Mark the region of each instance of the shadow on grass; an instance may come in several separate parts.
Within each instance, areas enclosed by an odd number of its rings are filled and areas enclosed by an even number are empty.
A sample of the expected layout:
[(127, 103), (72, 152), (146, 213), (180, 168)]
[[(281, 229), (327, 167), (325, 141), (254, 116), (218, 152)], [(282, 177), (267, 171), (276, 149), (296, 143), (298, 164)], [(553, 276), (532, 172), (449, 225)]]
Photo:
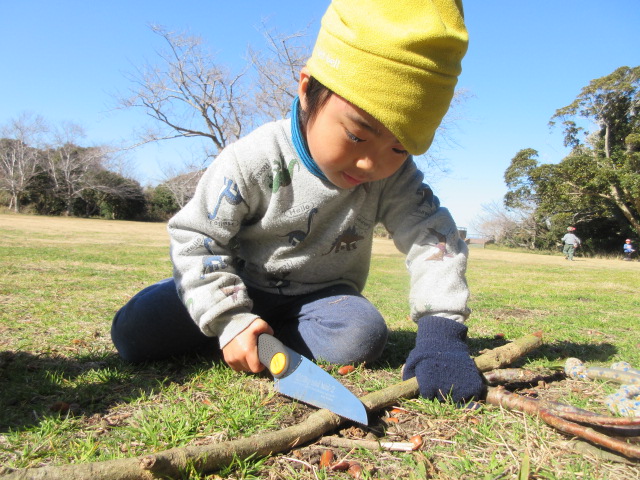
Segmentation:
[[(46, 417), (58, 418), (69, 414), (89, 417), (96, 414), (103, 414), (118, 404), (129, 403), (162, 391), (168, 383), (185, 383), (220, 362), (220, 358), (199, 356), (185, 357), (159, 362), (132, 365), (124, 362), (115, 353), (93, 354), (71, 357), (54, 353), (44, 354), (6, 351), (0, 353), (0, 433), (15, 430), (27, 429), (38, 424)], [(607, 362), (619, 351), (614, 345), (606, 343), (588, 344), (565, 341), (544, 345), (510, 365), (514, 367), (522, 366), (527, 360), (542, 359), (552, 362), (562, 361), (570, 357), (576, 357), (585, 362)], [(415, 343), (416, 332), (411, 330), (392, 330), (386, 347), (379, 361), (369, 366), (373, 369), (401, 368)], [(485, 349), (491, 349), (507, 344), (509, 339), (489, 337), (476, 337), (468, 340), (471, 355), (475, 356)]]
[(105, 413), (108, 409), (120, 403), (133, 401), (138, 398), (158, 392), (169, 382), (183, 383), (220, 360), (214, 357), (209, 358), (201, 357), (179, 358), (167, 361), (133, 365), (125, 363), (114, 353), (98, 355), (87, 354), (75, 358), (57, 354), (36, 354), (25, 352), (0, 351), (0, 433), (15, 430), (27, 429), (40, 423), (43, 418), (71, 415), (83, 415), (88, 416)]
[[(528, 360), (539, 359), (545, 359), (552, 362), (563, 361), (570, 357), (575, 357), (585, 362), (606, 362), (612, 359), (618, 352), (618, 348), (609, 343), (592, 344), (563, 341), (549, 344), (544, 344), (523, 358), (510, 365), (515, 368), (520, 366)], [(411, 330), (391, 330), (388, 343), (379, 362), (371, 367), (383, 365), (393, 368), (401, 367), (415, 344), (416, 332)], [(496, 348), (507, 344), (513, 339), (490, 337), (475, 337), (467, 339), (471, 356), (477, 356), (483, 350)]]
[(586, 363), (591, 362), (606, 362), (611, 361), (618, 352), (618, 348), (612, 344), (608, 343), (589, 344), (564, 341), (541, 346), (540, 348), (530, 354), (528, 358), (535, 359), (559, 360), (563, 362), (568, 358), (573, 357), (577, 358)]

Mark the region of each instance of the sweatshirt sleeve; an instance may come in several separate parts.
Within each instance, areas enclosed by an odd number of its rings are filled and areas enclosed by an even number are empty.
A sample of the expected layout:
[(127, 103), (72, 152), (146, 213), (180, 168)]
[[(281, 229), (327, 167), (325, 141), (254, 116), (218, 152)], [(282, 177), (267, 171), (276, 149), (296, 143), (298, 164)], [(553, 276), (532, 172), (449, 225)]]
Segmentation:
[(391, 234), (398, 249), (407, 255), (406, 262), (410, 275), (410, 289), (409, 298), (411, 317), (416, 321), (423, 316), (440, 316), (464, 323), (470, 312), (467, 306), (469, 291), (465, 276), (468, 254), (468, 247), (459, 235), (457, 227), (448, 210), (440, 205), (439, 200), (428, 185), (424, 182), (423, 174), (418, 169), (412, 159), (409, 159), (400, 171), (389, 179), (384, 188), (380, 210), (381, 220)]
[(247, 293), (246, 287), (238, 274), (234, 249), (234, 239), (242, 224), (250, 213), (247, 188), (231, 147), (227, 147), (207, 170), (200, 181), (192, 200), (169, 221), (168, 227), (174, 276), (179, 295), (194, 320), (205, 335), (218, 337), (221, 349), (258, 317), (251, 313), (252, 302)]

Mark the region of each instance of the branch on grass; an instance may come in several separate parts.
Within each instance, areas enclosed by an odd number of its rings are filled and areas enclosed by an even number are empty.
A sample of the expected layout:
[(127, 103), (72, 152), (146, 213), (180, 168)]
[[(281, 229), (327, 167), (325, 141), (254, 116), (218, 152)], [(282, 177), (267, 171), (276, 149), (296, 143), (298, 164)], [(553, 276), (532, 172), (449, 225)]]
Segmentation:
[(630, 458), (635, 458), (640, 459), (640, 447), (606, 435), (596, 431), (589, 427), (577, 424), (571, 421), (565, 420), (543, 408), (539, 412), (539, 416), (544, 422), (562, 432), (579, 437), (606, 448), (624, 455)]
[(506, 368), (504, 369), (498, 369), (487, 372), (484, 375), (485, 379), (489, 385), (522, 384), (535, 384), (541, 382), (549, 383), (555, 379), (564, 378), (564, 372), (549, 370), (533, 370), (518, 368)]
[[(532, 398), (526, 397), (509, 392), (503, 388), (489, 388), (486, 401), (491, 404), (504, 407), (509, 410), (514, 410), (540, 417), (544, 422), (560, 431), (583, 439), (631, 458), (640, 458), (640, 447), (631, 444), (596, 431), (592, 427), (596, 425), (627, 426), (636, 426), (639, 420), (630, 418), (614, 420), (613, 417), (602, 417), (595, 415), (587, 415), (592, 412), (580, 411), (585, 413), (576, 413), (575, 408), (553, 402), (546, 403)], [(582, 425), (562, 418), (565, 416), (579, 419), (589, 425)], [(608, 419), (603, 422), (603, 418)]]
[(329, 431), (338, 427), (344, 419), (324, 409), (313, 413), (302, 423), (277, 431), (264, 433), (251, 437), (210, 445), (175, 448), (137, 458), (120, 459), (75, 465), (51, 466), (41, 468), (16, 470), (3, 477), (3, 480), (25, 479), (34, 480), (43, 479), (52, 480), (56, 479), (65, 480), (130, 480), (168, 478), (180, 478), (180, 474), (190, 466), (199, 472), (208, 472), (217, 470), (232, 463), (234, 459), (245, 459), (253, 456), (262, 457), (289, 450), (301, 444), (308, 442)]
[[(14, 470), (0, 469), (0, 474), (6, 474), (2, 480), (59, 480), (84, 480), (88, 478), (95, 480), (132, 480), (166, 478), (176, 478), (189, 467), (199, 472), (212, 472), (230, 464), (235, 459), (244, 459), (255, 456), (263, 457), (286, 451), (320, 437), (327, 432), (333, 430), (347, 420), (325, 409), (321, 409), (308, 416), (302, 423), (277, 431), (264, 433), (251, 437), (210, 445), (176, 448), (136, 458), (120, 459), (76, 465), (68, 465)], [(541, 334), (532, 334), (475, 358), (476, 365), (482, 372), (502, 367), (538, 347), (542, 341)], [(413, 378), (360, 398), (369, 411), (375, 411), (394, 405), (400, 398), (411, 398), (417, 396), (419, 392), (417, 381)]]
[(480, 371), (485, 372), (503, 367), (509, 365), (518, 359), (522, 357), (542, 344), (542, 332), (537, 332), (520, 338), (512, 342), (484, 353), (474, 359), (475, 362)]
[(556, 402), (545, 401), (544, 406), (555, 414), (566, 420), (596, 426), (601, 428), (615, 431), (618, 435), (625, 436), (624, 432), (628, 432), (626, 436), (640, 436), (639, 427), (640, 429), (640, 418), (632, 417), (617, 417), (602, 415), (572, 406)]
[(373, 440), (350, 439), (336, 436), (330, 436), (326, 437), (323, 437), (316, 442), (319, 445), (341, 448), (346, 448), (350, 449), (355, 448), (361, 448), (369, 450), (403, 451), (408, 452), (413, 451), (417, 449), (415, 444), (410, 442), (381, 442)]

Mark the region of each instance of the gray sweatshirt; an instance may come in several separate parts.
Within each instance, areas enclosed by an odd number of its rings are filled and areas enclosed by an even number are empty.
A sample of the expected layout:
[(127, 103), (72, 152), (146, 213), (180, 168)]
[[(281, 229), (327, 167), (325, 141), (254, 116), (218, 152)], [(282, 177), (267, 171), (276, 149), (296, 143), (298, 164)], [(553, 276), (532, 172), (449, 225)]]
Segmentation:
[(252, 302), (247, 293), (246, 286), (284, 295), (306, 294), (336, 284), (347, 284), (362, 292), (369, 272), (374, 226), (380, 221), (392, 233), (395, 244), (406, 255), (411, 281), (409, 300), (412, 318), (416, 320), (425, 315), (437, 315), (463, 322), (470, 313), (466, 305), (469, 295), (465, 277), (467, 250), (448, 211), (440, 206), (411, 157), (392, 177), (347, 189), (341, 189), (313, 174), (302, 163), (292, 142), (291, 121), (287, 119), (265, 125), (224, 149), (204, 174), (191, 201), (170, 220), (171, 254), (178, 293), (195, 321), (206, 335), (218, 337), (222, 348), (258, 317), (251, 312)]

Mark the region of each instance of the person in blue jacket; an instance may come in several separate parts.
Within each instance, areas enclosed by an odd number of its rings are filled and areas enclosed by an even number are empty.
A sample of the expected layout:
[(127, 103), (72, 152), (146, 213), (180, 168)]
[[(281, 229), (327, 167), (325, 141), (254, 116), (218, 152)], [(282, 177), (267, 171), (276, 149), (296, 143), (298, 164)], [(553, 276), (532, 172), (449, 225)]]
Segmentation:
[(635, 252), (635, 250), (633, 247), (631, 239), (626, 239), (623, 248), (624, 258), (622, 259), (628, 261), (632, 260), (632, 257)]

